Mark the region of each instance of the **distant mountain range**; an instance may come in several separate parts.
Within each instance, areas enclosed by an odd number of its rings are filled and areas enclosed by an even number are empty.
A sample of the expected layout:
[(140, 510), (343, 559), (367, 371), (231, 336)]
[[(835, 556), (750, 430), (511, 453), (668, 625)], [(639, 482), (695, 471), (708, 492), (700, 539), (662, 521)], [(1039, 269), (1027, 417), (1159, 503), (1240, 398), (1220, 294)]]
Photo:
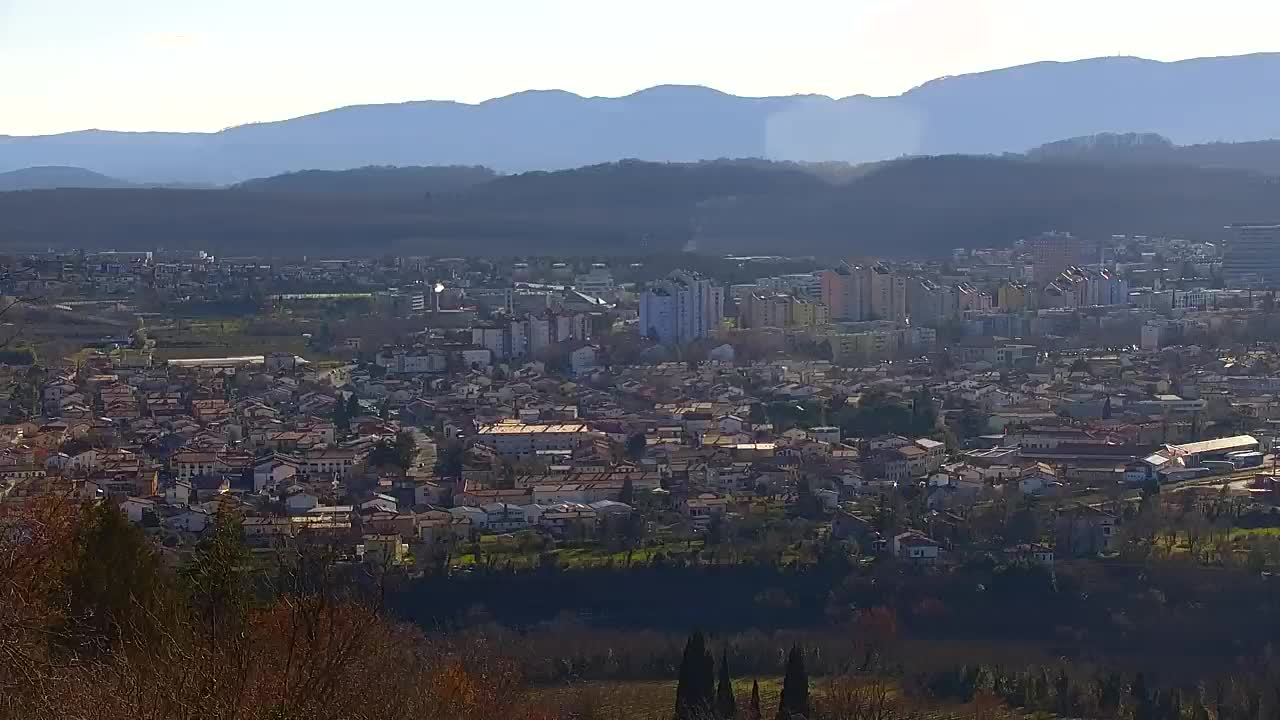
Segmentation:
[(571, 168), (628, 158), (680, 162), (754, 156), (773, 160), (869, 162), (913, 155), (992, 154), (1024, 151), (1059, 139), (1109, 132), (1159, 133), (1178, 145), (1280, 139), (1280, 94), (1271, 89), (1280, 73), (1280, 53), (1164, 62), (1122, 57), (1063, 63), (1048, 62), (935, 80), (893, 98), (860, 96), (838, 99), (816, 96), (741, 98), (703, 87), (661, 86), (619, 98), (586, 98), (560, 91), (530, 91), (473, 105), (435, 101), (349, 107), (285, 121), (239, 126), (215, 133), (128, 133), (91, 130), (44, 137), (0, 137), (0, 172), (35, 166), (76, 166), (130, 182), (231, 184), (252, 178), (305, 170), (335, 170), (374, 165), (419, 166), (486, 166), (503, 173)]
[(1274, 219), (1280, 211), (1280, 179), (1250, 171), (1155, 163), (1100, 163), (1069, 158), (1033, 159), (1023, 156), (937, 156), (860, 166), (844, 176), (798, 164), (749, 160), (679, 164), (624, 161), (569, 170), (504, 176), (453, 191), (410, 192), (332, 192), (336, 179), (322, 174), (321, 188), (291, 179), (289, 192), (255, 191), (253, 184), (226, 190), (82, 189), (0, 193), (0, 234), (7, 250), (70, 248), (197, 248), (224, 255), (311, 256), (367, 255), (374, 253), (496, 255), (563, 254), (636, 255), (687, 250), (811, 254), (837, 258), (864, 254), (936, 256), (957, 247), (1001, 246), (1048, 229), (1072, 231), (1088, 237), (1118, 233), (1164, 234), (1215, 241), (1229, 222)]
[(441, 167), (416, 167), (373, 166), (337, 171), (309, 170), (250, 180), (235, 185), (234, 189), (262, 192), (387, 195), (420, 195), (445, 192), (457, 192), (495, 179), (498, 175), (488, 168), (459, 166)]
[(78, 167), (67, 167), (47, 166), (45, 167), (33, 167), (0, 173), (0, 192), (8, 191), (69, 188), (119, 188), (132, 187), (129, 183)]

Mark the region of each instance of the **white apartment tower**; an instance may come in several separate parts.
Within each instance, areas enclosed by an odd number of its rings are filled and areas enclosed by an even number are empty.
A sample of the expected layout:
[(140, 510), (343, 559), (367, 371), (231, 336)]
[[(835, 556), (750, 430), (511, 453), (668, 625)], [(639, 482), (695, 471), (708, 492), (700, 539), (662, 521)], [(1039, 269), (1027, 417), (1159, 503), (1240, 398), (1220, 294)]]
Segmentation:
[(674, 270), (668, 278), (653, 284), (642, 293), (640, 299), (640, 332), (645, 335), (654, 335), (661, 343), (678, 345), (709, 336), (722, 325), (724, 300), (723, 289), (712, 281), (696, 273)]

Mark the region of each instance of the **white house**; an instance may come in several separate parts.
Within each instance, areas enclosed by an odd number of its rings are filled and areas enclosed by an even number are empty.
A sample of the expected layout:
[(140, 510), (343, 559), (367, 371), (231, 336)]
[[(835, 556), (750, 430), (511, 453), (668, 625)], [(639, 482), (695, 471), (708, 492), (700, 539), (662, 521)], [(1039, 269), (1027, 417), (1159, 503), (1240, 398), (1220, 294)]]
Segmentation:
[(285, 499), (285, 503), (286, 511), (291, 515), (300, 514), (308, 512), (319, 505), (319, 498), (315, 495), (308, 492), (302, 491), (290, 494)]
[(177, 480), (172, 487), (166, 489), (165, 496), (167, 503), (175, 506), (184, 507), (190, 504), (192, 497), (196, 495), (193, 485), (190, 480)]
[(940, 545), (930, 538), (916, 531), (906, 531), (893, 537), (891, 545), (891, 552), (895, 558), (915, 564), (932, 564), (938, 560), (940, 553)]
[(155, 512), (156, 502), (147, 498), (139, 498), (129, 497), (120, 504), (120, 509), (125, 515), (129, 522), (133, 524), (141, 524), (146, 514)]

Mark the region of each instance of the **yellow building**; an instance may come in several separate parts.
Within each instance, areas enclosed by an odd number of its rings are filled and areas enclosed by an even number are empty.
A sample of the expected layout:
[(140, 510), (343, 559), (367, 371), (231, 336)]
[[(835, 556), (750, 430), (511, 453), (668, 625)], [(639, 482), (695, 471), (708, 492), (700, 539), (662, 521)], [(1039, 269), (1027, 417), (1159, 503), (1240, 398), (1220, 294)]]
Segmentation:
[(997, 301), (1000, 311), (1020, 311), (1029, 309), (1030, 292), (1028, 287), (1024, 284), (1012, 283), (1001, 285), (998, 290)]

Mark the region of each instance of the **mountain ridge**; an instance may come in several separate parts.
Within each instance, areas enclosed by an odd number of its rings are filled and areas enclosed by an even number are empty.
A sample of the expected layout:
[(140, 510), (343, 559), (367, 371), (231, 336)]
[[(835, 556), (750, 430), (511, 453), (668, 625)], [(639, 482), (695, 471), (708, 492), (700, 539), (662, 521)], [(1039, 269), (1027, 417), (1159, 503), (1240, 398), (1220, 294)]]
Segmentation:
[(836, 99), (815, 94), (750, 98), (700, 86), (660, 85), (620, 97), (585, 97), (564, 91), (525, 91), (471, 105), (448, 100), (339, 107), (290, 119), (240, 125), (214, 133), (86, 131), (60, 135), (0, 138), (0, 172), (36, 165), (78, 166), (135, 183), (190, 182), (224, 184), (300, 170), (336, 170), (374, 165), (485, 166), (505, 173), (580, 167), (627, 157), (650, 161), (686, 162), (724, 157), (759, 157), (776, 160), (870, 162), (911, 155), (992, 154), (1023, 151), (1058, 139), (1107, 132), (1156, 132), (1181, 145), (1218, 141), (1235, 142), (1280, 137), (1280, 95), (1269, 91), (1280, 73), (1280, 52), (1165, 62), (1135, 58), (1100, 58), (1068, 62), (1044, 62), (935, 79), (896, 96), (853, 95)]

